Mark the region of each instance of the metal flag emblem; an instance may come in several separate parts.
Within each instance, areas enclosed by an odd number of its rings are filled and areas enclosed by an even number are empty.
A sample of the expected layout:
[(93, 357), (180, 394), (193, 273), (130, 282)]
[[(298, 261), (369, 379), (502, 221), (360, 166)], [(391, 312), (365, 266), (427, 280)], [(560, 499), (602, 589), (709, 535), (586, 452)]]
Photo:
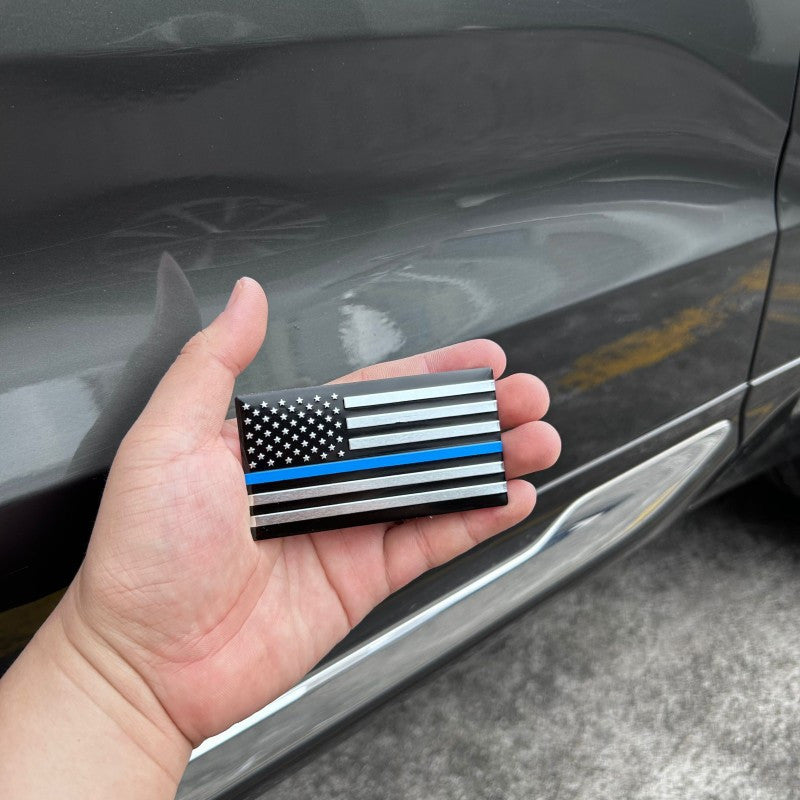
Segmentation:
[(505, 504), (507, 500), (495, 387), (490, 368), (362, 382), (300, 388), (234, 398), (246, 482), (250, 496), (251, 526), (255, 538), (267, 538)]

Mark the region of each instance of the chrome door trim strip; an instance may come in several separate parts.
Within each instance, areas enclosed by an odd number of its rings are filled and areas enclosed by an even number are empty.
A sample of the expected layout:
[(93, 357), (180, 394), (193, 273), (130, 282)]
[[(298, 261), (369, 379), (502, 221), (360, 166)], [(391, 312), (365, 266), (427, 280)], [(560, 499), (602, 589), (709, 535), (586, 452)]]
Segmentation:
[(787, 371), (800, 366), (800, 356), (790, 361), (786, 362), (751, 380), (750, 382), (752, 386), (758, 386), (765, 383)]
[(734, 447), (735, 433), (731, 422), (723, 419), (592, 490), (571, 504), (534, 543), (504, 562), (309, 675), (289, 691), (259, 711), (196, 748), (177, 795), (183, 800), (207, 800), (260, 772), (406, 680), (465, 641), (484, 632), (516, 610), (550, 593), (574, 574), (664, 523), (691, 498)]
[(592, 460), (552, 480), (537, 487), (537, 493), (540, 495), (581, 475), (653, 439), (666, 433), (672, 428), (688, 421), (693, 417), (713, 409), (716, 405), (721, 404), (733, 398), (738, 394), (743, 394), (748, 387), (748, 383), (742, 383), (685, 413), (653, 429), (631, 441)]

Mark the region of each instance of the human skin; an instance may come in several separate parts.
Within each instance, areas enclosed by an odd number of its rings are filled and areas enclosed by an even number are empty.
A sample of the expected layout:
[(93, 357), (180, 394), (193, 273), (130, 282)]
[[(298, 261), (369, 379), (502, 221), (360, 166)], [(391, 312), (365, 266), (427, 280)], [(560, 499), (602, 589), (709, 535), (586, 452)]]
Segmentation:
[[(546, 387), (532, 375), (515, 374), (496, 382), (508, 487), (507, 506), (258, 542), (252, 539), (235, 422), (225, 419), (236, 377), (251, 361), (264, 341), (268, 303), (261, 287), (252, 279), (239, 279), (224, 311), (184, 347), (120, 446), (112, 466), (84, 562), (57, 608), (0, 682), (0, 785), (6, 798), (173, 797), (193, 746), (257, 710), (293, 685), (381, 600), (425, 571), (443, 563), (530, 515), (536, 491), (520, 477), (552, 465), (560, 452), (559, 435), (541, 419), (549, 403)], [(498, 379), (506, 365), (501, 347), (489, 341), (477, 340), (363, 369), (341, 380), (361, 380), (488, 366)]]

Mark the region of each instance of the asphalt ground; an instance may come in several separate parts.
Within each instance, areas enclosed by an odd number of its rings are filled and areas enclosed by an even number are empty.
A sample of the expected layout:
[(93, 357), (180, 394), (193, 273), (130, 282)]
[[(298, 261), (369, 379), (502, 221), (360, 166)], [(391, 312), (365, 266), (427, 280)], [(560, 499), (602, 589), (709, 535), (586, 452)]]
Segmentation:
[(800, 798), (800, 502), (784, 495), (761, 479), (699, 508), (642, 548), (556, 595), (365, 718), (345, 738), (263, 793), (264, 800), (331, 800), (537, 798), (580, 800), (648, 800)]

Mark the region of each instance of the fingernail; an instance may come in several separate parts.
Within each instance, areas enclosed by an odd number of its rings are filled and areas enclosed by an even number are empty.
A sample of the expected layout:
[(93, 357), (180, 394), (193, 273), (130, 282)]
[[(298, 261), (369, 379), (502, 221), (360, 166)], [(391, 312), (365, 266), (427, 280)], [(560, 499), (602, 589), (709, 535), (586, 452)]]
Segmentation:
[(244, 283), (244, 279), (240, 278), (235, 284), (225, 308), (226, 311), (231, 308), (235, 305), (239, 298), (242, 292)]

